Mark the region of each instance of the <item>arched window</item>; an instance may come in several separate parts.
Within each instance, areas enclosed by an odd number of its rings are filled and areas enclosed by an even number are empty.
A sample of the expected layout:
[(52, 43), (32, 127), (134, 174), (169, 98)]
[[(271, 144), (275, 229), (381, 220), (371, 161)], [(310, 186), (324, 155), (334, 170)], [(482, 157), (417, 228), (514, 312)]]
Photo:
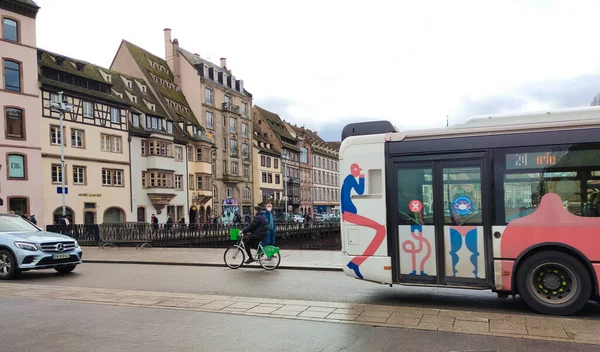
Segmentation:
[(106, 223), (112, 223), (125, 222), (125, 213), (121, 208), (115, 207), (110, 207), (105, 210), (103, 217), (103, 222)]
[(247, 187), (245, 187), (243, 191), (243, 199), (246, 200), (250, 200), (251, 198), (251, 192), (249, 188)]
[[(55, 224), (59, 224), (59, 221), (63, 214), (62, 211), (62, 207), (58, 207), (53, 213), (53, 223)], [(74, 217), (73, 215), (74, 213), (72, 209), (68, 207), (66, 207), (66, 214), (65, 214), (71, 225), (72, 224), (74, 223)]]

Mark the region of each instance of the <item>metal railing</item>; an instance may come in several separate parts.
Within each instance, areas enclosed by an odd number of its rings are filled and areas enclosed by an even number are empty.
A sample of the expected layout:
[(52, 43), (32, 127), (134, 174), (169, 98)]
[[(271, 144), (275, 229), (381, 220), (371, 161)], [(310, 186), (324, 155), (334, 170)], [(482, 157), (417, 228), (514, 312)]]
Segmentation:
[[(243, 229), (244, 225), (202, 224), (158, 224), (154, 225), (149, 223), (115, 223), (87, 225), (82, 224), (64, 225), (47, 225), (47, 231), (71, 236), (84, 246), (97, 246), (104, 247), (109, 246), (168, 247), (226, 248), (235, 242), (229, 239), (229, 231), (233, 228)], [(340, 223), (328, 223), (324, 222), (307, 224), (299, 223), (278, 223), (276, 230), (276, 246), (285, 249), (341, 250)]]

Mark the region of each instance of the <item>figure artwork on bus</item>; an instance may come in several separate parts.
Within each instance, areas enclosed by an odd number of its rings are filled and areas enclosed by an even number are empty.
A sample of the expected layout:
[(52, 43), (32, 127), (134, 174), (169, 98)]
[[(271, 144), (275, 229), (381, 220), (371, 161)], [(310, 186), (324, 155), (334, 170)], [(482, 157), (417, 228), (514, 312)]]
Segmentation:
[(469, 260), (473, 267), (474, 278), (479, 278), (478, 273), (478, 258), (480, 254), (478, 247), (478, 232), (476, 227), (457, 226), (449, 228), (450, 246), (450, 251), (449, 253), (452, 259), (452, 276), (457, 276), (458, 272), (458, 265), (461, 260), (467, 260), (466, 256), (460, 256), (456, 253), (465, 247), (470, 253)]
[(411, 240), (407, 240), (402, 243), (402, 248), (406, 253), (411, 255), (412, 270), (408, 275), (417, 275), (417, 255), (423, 253), (424, 248), (425, 250), (424, 254), (421, 258), (419, 265), (419, 275), (427, 276), (428, 275), (425, 270), (425, 265), (430, 257), (432, 248), (430, 241), (423, 235), (423, 229), (421, 225), (411, 225), (410, 228), (412, 237), (417, 243), (415, 246), (415, 242)]
[(341, 190), (341, 201), (342, 221), (361, 226), (367, 227), (375, 230), (375, 235), (370, 243), (362, 255), (354, 257), (347, 265), (351, 270), (353, 270), (358, 278), (362, 279), (363, 277), (360, 271), (360, 266), (369, 256), (373, 256), (385, 238), (386, 234), (384, 226), (366, 217), (359, 215), (358, 211), (351, 198), (352, 191), (355, 191), (358, 195), (362, 195), (365, 190), (365, 176), (361, 173), (362, 169), (355, 163), (350, 166), (350, 174), (344, 180)]

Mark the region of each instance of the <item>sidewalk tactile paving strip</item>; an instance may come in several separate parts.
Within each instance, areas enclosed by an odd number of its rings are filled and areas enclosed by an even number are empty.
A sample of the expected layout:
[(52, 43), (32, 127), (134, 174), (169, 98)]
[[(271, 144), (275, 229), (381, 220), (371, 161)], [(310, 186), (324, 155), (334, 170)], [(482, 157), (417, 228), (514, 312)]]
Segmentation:
[[(447, 332), (543, 340), (600, 345), (600, 321), (546, 316), (537, 316), (521, 314), (505, 314), (426, 308), (360, 304), (333, 302), (320, 302), (293, 300), (269, 299), (181, 293), (173, 293), (59, 286), (3, 283), (0, 291), (3, 296), (20, 297), (28, 299), (64, 300), (96, 304), (199, 311), (227, 314), (237, 314), (284, 319), (292, 319), (347, 324), (442, 331)], [(487, 352), (496, 350), (474, 350), (471, 352)]]

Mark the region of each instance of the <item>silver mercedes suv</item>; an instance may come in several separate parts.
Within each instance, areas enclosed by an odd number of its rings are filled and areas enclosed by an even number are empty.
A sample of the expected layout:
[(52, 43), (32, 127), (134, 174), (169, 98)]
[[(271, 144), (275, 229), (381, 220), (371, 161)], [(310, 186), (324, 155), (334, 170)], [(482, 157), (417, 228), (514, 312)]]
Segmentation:
[(18, 277), (22, 271), (42, 269), (54, 269), (60, 273), (68, 273), (74, 270), (76, 266), (82, 263), (82, 251), (76, 240), (68, 236), (44, 231), (32, 223), (17, 215), (0, 214), (0, 279), (10, 279)]

